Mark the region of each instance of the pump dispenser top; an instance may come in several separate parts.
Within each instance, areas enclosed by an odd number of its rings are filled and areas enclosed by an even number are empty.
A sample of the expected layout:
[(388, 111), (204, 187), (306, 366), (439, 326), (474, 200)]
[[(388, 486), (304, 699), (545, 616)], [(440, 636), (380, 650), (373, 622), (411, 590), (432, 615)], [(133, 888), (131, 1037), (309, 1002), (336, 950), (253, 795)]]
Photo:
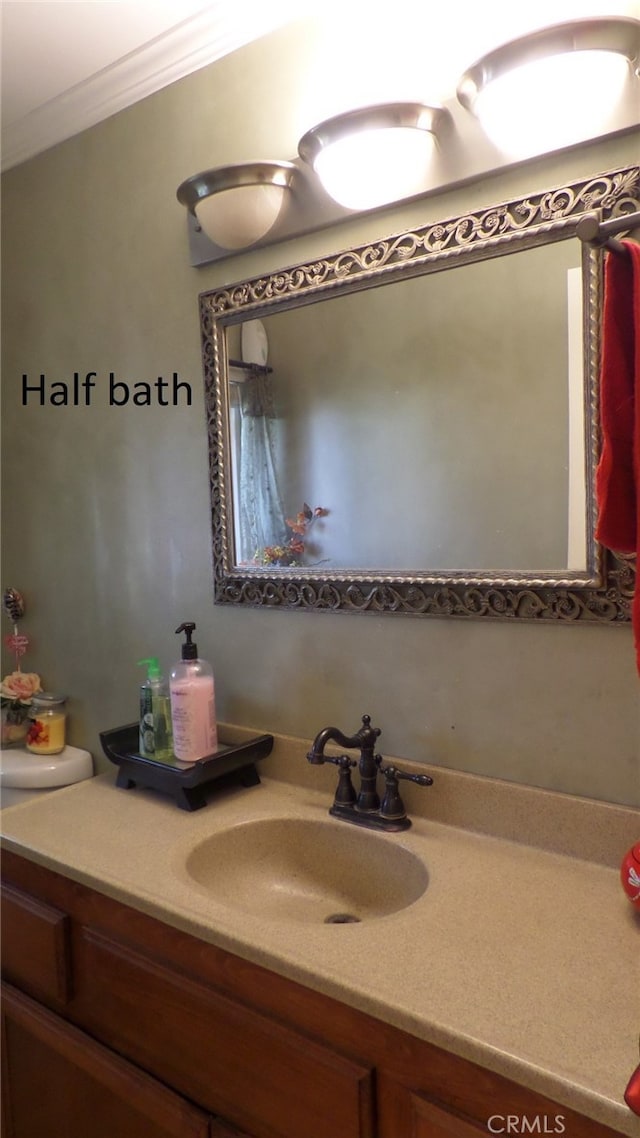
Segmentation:
[(194, 762), (215, 752), (217, 748), (217, 733), (215, 709), (215, 688), (212, 668), (206, 661), (199, 658), (197, 645), (191, 641), (196, 627), (195, 622), (184, 622), (175, 630), (177, 635), (184, 632), (185, 640), (181, 647), (181, 658), (171, 670), (170, 691), (173, 726), (173, 743), (175, 756), (183, 762)]
[(182, 645), (181, 650), (181, 655), (183, 660), (193, 660), (197, 659), (198, 653), (197, 648), (197, 644), (192, 643), (192, 635), (196, 628), (195, 622), (184, 622), (175, 630), (177, 634), (185, 632), (185, 641)]

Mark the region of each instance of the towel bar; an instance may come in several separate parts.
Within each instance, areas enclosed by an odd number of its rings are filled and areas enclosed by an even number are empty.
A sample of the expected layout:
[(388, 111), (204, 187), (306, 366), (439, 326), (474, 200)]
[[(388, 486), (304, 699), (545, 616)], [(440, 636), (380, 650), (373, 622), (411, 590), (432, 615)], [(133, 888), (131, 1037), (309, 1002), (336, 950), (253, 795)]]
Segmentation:
[(233, 359), (229, 359), (229, 366), (232, 367), (248, 371), (255, 375), (266, 375), (272, 373), (273, 368), (267, 365)]
[(640, 227), (640, 211), (636, 211), (602, 222), (596, 213), (586, 214), (579, 221), (576, 228), (576, 235), (585, 243), (603, 246), (612, 251), (626, 255), (627, 251), (625, 246), (614, 238), (613, 234), (629, 229)]

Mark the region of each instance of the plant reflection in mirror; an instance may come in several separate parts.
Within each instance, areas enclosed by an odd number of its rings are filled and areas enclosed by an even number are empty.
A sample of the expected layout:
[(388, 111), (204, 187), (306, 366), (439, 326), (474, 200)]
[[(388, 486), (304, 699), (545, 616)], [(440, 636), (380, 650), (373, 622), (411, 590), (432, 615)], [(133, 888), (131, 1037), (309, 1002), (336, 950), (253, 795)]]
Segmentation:
[(292, 535), (286, 544), (282, 545), (277, 544), (269, 545), (257, 550), (250, 564), (261, 567), (276, 566), (296, 566), (302, 564), (300, 558), (309, 553), (308, 540), (309, 531), (318, 518), (326, 517), (329, 513), (328, 509), (321, 507), (312, 508), (305, 502), (302, 509), (294, 518), (286, 518), (286, 525)]

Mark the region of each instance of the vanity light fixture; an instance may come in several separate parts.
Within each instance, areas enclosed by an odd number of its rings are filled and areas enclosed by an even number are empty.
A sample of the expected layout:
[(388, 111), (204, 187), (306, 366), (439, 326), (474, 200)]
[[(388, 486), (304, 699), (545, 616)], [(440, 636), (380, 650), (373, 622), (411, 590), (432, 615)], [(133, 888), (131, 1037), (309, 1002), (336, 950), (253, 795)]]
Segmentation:
[(507, 154), (546, 152), (601, 133), (631, 73), (640, 60), (640, 21), (626, 17), (582, 19), (550, 26), (504, 44), (481, 58), (462, 75), (457, 87), (457, 98), (461, 104), (478, 118), (487, 136)]
[(428, 173), (438, 134), (449, 120), (448, 112), (442, 108), (414, 102), (398, 102), (354, 109), (324, 121), (304, 134), (299, 143), (299, 156), (313, 168), (329, 196), (341, 206), (354, 210), (365, 210), (424, 192), (428, 185)]
[(295, 165), (287, 161), (253, 161), (208, 170), (190, 177), (178, 187), (177, 198), (196, 218), (199, 225), (209, 238), (222, 249), (233, 250), (249, 247), (266, 236), (278, 220), (295, 171)]

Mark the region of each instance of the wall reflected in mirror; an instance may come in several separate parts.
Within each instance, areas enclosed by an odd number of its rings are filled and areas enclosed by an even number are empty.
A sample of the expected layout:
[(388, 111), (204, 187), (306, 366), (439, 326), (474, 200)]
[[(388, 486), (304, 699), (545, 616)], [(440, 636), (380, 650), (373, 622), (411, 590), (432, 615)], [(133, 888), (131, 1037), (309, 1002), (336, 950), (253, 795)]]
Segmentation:
[[(376, 288), (262, 317), (270, 371), (257, 374), (230, 368), (231, 463), (234, 489), (234, 556), (237, 565), (416, 572), (425, 566), (441, 572), (558, 572), (587, 569), (582, 329), (581, 244), (573, 239), (459, 266), (448, 272), (397, 282), (392, 289)], [(304, 505), (327, 509), (327, 515), (310, 519), (302, 536), (298, 516)], [(239, 326), (228, 329), (228, 353), (231, 359), (242, 353)]]

